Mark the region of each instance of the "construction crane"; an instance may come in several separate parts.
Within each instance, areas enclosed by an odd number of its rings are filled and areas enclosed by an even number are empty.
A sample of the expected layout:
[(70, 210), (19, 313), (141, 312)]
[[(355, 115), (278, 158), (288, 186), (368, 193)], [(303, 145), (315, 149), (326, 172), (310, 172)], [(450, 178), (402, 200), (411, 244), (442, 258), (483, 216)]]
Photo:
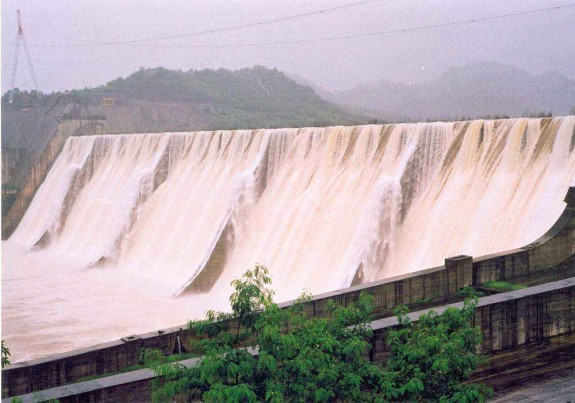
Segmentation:
[(9, 102), (12, 103), (13, 102), (15, 83), (16, 74), (19, 56), (19, 51), (22, 43), (27, 60), (29, 68), (36, 91), (41, 98), (41, 95), (35, 73), (33, 67), (32, 62), (26, 41), (22, 25), (21, 14), (18, 8), (17, 13), (18, 28), (17, 37), (15, 48), (14, 61), (13, 61), (11, 81), (9, 98)]

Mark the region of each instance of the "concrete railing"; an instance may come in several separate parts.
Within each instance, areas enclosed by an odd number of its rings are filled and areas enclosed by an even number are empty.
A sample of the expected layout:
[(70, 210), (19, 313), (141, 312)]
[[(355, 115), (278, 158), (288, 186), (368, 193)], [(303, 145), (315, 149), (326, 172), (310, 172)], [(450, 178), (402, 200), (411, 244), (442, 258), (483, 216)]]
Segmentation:
[[(539, 240), (523, 248), (474, 259), (468, 256), (462, 256), (446, 259), (445, 266), (438, 267), (318, 295), (306, 304), (305, 310), (311, 315), (320, 316), (325, 313), (327, 301), (331, 299), (345, 306), (357, 300), (361, 292), (365, 291), (374, 295), (377, 306), (376, 314), (380, 317), (399, 304), (414, 305), (427, 300), (433, 300), (435, 307), (453, 299), (460, 288), (471, 285), (478, 286), (489, 280), (508, 280), (550, 269), (571, 258), (575, 252), (575, 188), (571, 187), (566, 197), (567, 207), (554, 226)], [(193, 331), (183, 326), (144, 334), (127, 341), (120, 340), (26, 362), (13, 364), (2, 370), (2, 396), (9, 396), (32, 392), (75, 382), (81, 378), (115, 372), (139, 363), (141, 348), (154, 348), (162, 350), (165, 355), (177, 353), (177, 338), (185, 349), (190, 350), (197, 337)], [(526, 310), (523, 315), (541, 314), (534, 311)], [(228, 326), (234, 326), (232, 320)]]

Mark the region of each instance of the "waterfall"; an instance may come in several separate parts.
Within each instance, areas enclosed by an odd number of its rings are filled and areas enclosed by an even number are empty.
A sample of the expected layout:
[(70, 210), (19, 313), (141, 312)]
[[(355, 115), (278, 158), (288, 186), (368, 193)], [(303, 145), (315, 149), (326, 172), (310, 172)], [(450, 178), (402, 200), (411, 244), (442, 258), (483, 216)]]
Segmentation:
[[(574, 117), (567, 118), (408, 124), (296, 129), (147, 134), (70, 138), (13, 238), (27, 246), (36, 245), (46, 231), (51, 236), (37, 247), (78, 255), (89, 265), (104, 258), (107, 265), (165, 282), (177, 290), (203, 271), (210, 272), (207, 289), (220, 282), (225, 289), (228, 282), (257, 261), (268, 265), (282, 297), (288, 298), (305, 287), (316, 293), (351, 285), (352, 280), (363, 282), (437, 265), (449, 254), (466, 253), (474, 256), (525, 245), (542, 234), (562, 212), (561, 197), (575, 175), (573, 143)], [(219, 270), (207, 263), (218, 260)]]

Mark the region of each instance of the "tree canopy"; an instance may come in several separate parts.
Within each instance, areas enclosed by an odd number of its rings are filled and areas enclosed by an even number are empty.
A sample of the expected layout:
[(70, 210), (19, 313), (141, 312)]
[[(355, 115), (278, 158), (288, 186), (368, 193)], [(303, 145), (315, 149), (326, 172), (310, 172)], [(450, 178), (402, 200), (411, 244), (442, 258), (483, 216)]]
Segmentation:
[(307, 317), (304, 307), (310, 295), (304, 295), (284, 310), (273, 302), (273, 292), (269, 287), (271, 279), (265, 266), (257, 265), (240, 279), (233, 281), (234, 292), (230, 297), (232, 313), (208, 312), (206, 319), (188, 324), (199, 334), (209, 337), (197, 341), (197, 350), (202, 356), (197, 365), (189, 368), (169, 361), (157, 350), (145, 351), (145, 360), (157, 375), (153, 388), (153, 400), (166, 401), (176, 397), (189, 400), (242, 402), (329, 401), (420, 401), (427, 400), (467, 402), (482, 401), (489, 390), (483, 386), (463, 384), (481, 360), (474, 352), (476, 344), (481, 340), (480, 330), (469, 325), (478, 299), (467, 299), (462, 310), (450, 308), (440, 315), (432, 311), (415, 321), (410, 321), (405, 306), (397, 310), (399, 326), (388, 331), (386, 338), (392, 353), (387, 362), (378, 365), (367, 359), (373, 334), (370, 324), (375, 305), (373, 296), (364, 292), (354, 304), (344, 307), (330, 300), (326, 317)]

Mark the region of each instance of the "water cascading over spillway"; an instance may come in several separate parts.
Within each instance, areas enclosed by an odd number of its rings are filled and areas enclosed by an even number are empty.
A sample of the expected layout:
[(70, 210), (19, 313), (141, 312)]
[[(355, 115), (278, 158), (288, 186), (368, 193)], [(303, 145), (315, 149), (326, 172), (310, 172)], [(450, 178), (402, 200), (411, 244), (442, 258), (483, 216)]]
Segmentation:
[(94, 136), (69, 139), (10, 242), (23, 245), (33, 253), (37, 250), (75, 256), (87, 267), (108, 267), (164, 283), (176, 294), (227, 292), (230, 281), (258, 261), (270, 269), (278, 300), (293, 298), (305, 289), (318, 293), (438, 265), (445, 257), (462, 253), (476, 256), (522, 246), (537, 239), (552, 225), (564, 209), (563, 196), (575, 177), (575, 116), (565, 118), (380, 125), (345, 127)]

